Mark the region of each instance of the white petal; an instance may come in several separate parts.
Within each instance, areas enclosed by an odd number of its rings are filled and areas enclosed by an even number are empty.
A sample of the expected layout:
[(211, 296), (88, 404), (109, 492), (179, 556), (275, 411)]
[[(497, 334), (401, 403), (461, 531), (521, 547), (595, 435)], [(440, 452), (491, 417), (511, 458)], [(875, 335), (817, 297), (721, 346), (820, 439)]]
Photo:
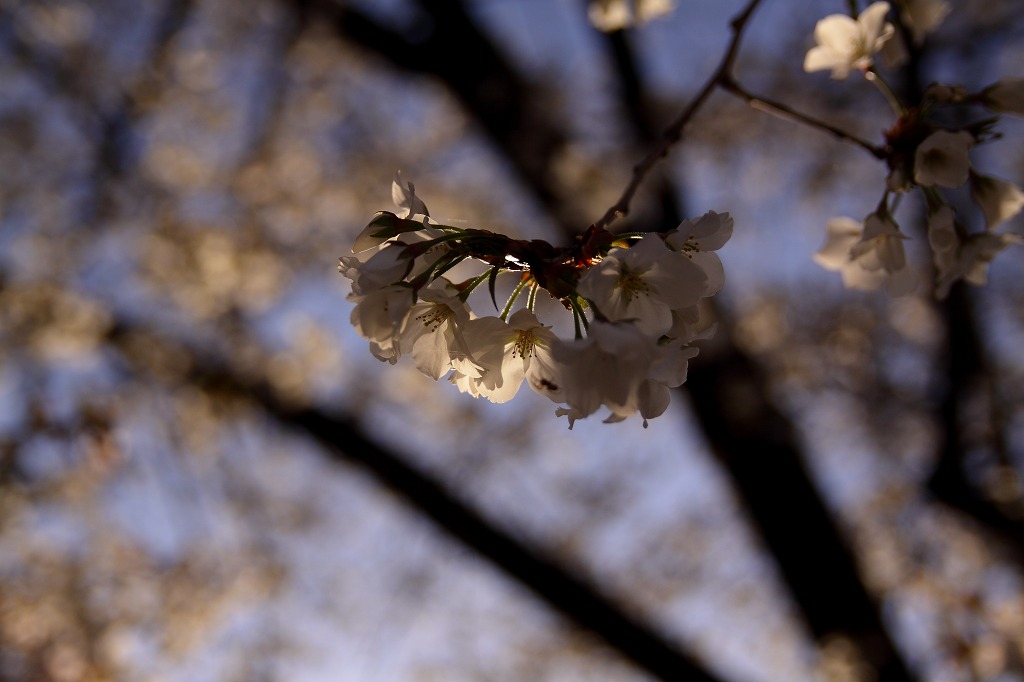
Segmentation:
[(878, 51), (881, 47), (894, 33), (894, 27), (890, 24), (886, 23), (885, 19), (890, 9), (889, 2), (875, 2), (864, 10), (859, 16), (857, 21), (864, 44), (873, 53)]
[(928, 237), (929, 243), (933, 250), (939, 253), (945, 253), (953, 251), (957, 248), (958, 242), (954, 226), (954, 211), (949, 205), (942, 205), (928, 216)]
[(838, 217), (828, 220), (826, 242), (813, 257), (814, 261), (826, 269), (835, 271), (840, 270), (851, 262), (851, 249), (861, 236), (863, 227), (861, 222), (847, 217)]
[(806, 72), (811, 72), (828, 69), (833, 71), (832, 78), (839, 80), (845, 79), (850, 70), (849, 61), (844, 54), (838, 53), (830, 47), (817, 46), (810, 49), (806, 54), (803, 67)]
[(966, 131), (952, 131), (940, 130), (931, 134), (920, 144), (915, 152), (914, 171), (915, 182), (923, 186), (936, 185), (951, 188), (959, 187), (967, 181), (970, 168), (968, 153), (975, 141), (974, 136)]
[(836, 54), (848, 54), (851, 48), (856, 42), (860, 33), (859, 23), (847, 15), (835, 14), (826, 17), (817, 22), (814, 32), (815, 39), (818, 44), (830, 49)]
[(989, 230), (1020, 213), (1024, 206), (1024, 191), (1012, 183), (997, 178), (977, 175), (971, 175), (971, 189), (974, 200), (981, 207), (986, 219), (986, 225)]

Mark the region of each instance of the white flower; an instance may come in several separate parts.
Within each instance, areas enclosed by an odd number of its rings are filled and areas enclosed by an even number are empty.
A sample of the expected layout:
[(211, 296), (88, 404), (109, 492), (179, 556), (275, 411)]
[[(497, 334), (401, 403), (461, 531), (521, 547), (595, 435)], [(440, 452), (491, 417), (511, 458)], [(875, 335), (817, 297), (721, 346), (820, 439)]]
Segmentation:
[(712, 338), (717, 330), (717, 318), (702, 301), (696, 305), (681, 309), (672, 311), (673, 317), (673, 325), (666, 334), (669, 338), (685, 343), (689, 343), (698, 340), (708, 340)]
[(365, 261), (357, 256), (347, 256), (340, 259), (339, 270), (345, 277), (351, 280), (351, 292), (356, 296), (364, 296), (376, 290), (401, 281), (410, 268), (410, 260), (401, 257), (402, 250), (399, 246), (389, 245), (373, 253)]
[(938, 276), (935, 294), (940, 298), (945, 297), (954, 282), (959, 279), (980, 287), (987, 283), (988, 266), (997, 254), (1008, 246), (1014, 244), (1024, 244), (1024, 236), (1012, 233), (995, 234), (986, 232), (972, 234), (960, 241), (956, 250), (940, 264), (937, 262)]
[(678, 343), (662, 345), (630, 323), (609, 323), (595, 321), (590, 324), (587, 338), (573, 342), (557, 341), (552, 346), (552, 357), (562, 371), (558, 381), (559, 396), (539, 390), (558, 402), (567, 402), (568, 408), (557, 408), (556, 415), (568, 417), (571, 429), (576, 420), (589, 416), (603, 405), (612, 412), (605, 422), (617, 422), (641, 411), (645, 421), (661, 414), (668, 403), (668, 388), (677, 386), (685, 380), (687, 361), (697, 353), (695, 349), (683, 348)]
[(1008, 246), (1024, 244), (1024, 236), (1013, 233), (994, 234), (989, 232), (984, 232), (970, 235), (961, 245), (959, 259), (963, 264), (963, 279), (970, 284), (981, 286), (987, 284), (987, 273), (989, 264), (997, 254)]
[(464, 332), (467, 350), (482, 370), (480, 376), (474, 377), (456, 371), (449, 380), (462, 391), (478, 397), (484, 397), (495, 403), (502, 403), (514, 398), (525, 378), (532, 386), (547, 382), (546, 395), (558, 395), (557, 387), (561, 381), (559, 369), (551, 356), (551, 346), (556, 337), (550, 330), (539, 322), (533, 312), (523, 308), (512, 315), (507, 322), (497, 317), (488, 317), (471, 320), (467, 323)]
[(1017, 215), (1024, 207), (1024, 191), (1012, 183), (997, 178), (979, 175), (972, 173), (970, 177), (971, 181), (971, 192), (975, 202), (979, 204), (986, 218), (986, 228), (990, 230), (999, 224)]
[[(358, 254), (362, 254), (374, 248), (380, 248), (389, 243), (399, 242), (410, 243), (417, 241), (424, 241), (442, 236), (443, 232), (434, 226), (438, 224), (425, 215), (417, 215), (415, 220), (405, 219), (386, 212), (379, 212), (375, 217), (361, 232), (354, 241), (352, 252)], [(391, 237), (373, 236), (389, 229), (402, 230)], [(367, 258), (370, 254), (366, 254), (363, 258)]]
[(974, 135), (966, 131), (956, 131), (938, 130), (930, 135), (918, 145), (915, 153), (914, 168), (914, 181), (921, 186), (936, 185), (949, 188), (959, 187), (967, 181), (970, 167), (968, 154), (975, 141)]
[(831, 78), (839, 80), (846, 79), (852, 69), (867, 70), (873, 63), (873, 57), (894, 34), (893, 24), (884, 21), (891, 5), (886, 2), (875, 2), (865, 9), (856, 20), (841, 14), (827, 16), (816, 24), (814, 34), (817, 45), (806, 53), (803, 69), (808, 72), (831, 69)]
[(350, 316), (350, 320), (357, 332), (369, 341), (371, 353), (380, 360), (395, 364), (401, 354), (398, 336), (412, 303), (412, 292), (410, 288), (396, 285), (391, 285), (371, 292), (364, 296), (349, 295), (349, 300), (355, 301), (356, 305)]
[(872, 290), (878, 288), (885, 280), (885, 273), (878, 270), (868, 271), (851, 258), (851, 250), (860, 240), (863, 230), (862, 222), (846, 217), (838, 217), (829, 220), (826, 227), (827, 231), (826, 242), (812, 258), (825, 269), (840, 272), (845, 286), (853, 289)]
[(946, 204), (929, 213), (928, 224), (928, 235), (937, 275), (936, 294), (937, 298), (945, 298), (954, 282), (960, 279), (974, 285), (984, 285), (987, 281), (987, 271), (990, 263), (998, 253), (1010, 245), (1024, 243), (1024, 237), (1011, 233), (995, 234), (991, 232), (991, 226), (984, 232), (961, 237), (957, 232), (953, 209)]
[(959, 244), (955, 229), (954, 211), (949, 205), (944, 204), (929, 213), (927, 225), (928, 229), (928, 240), (934, 254), (943, 257), (954, 252)]
[(468, 376), (479, 376), (481, 370), (473, 361), (463, 336), (463, 331), (471, 316), (469, 308), (457, 297), (457, 293), (447, 280), (440, 278), (418, 292), (419, 299), (409, 310), (404, 319), (399, 340), (401, 351), (412, 355), (414, 363), (419, 370), (436, 380), (454, 368)]
[(872, 291), (885, 283), (893, 295), (902, 295), (910, 292), (916, 284), (916, 279), (907, 265), (902, 242), (906, 238), (890, 217), (870, 214), (863, 224), (846, 216), (828, 220), (826, 242), (814, 256), (814, 260), (825, 269), (841, 272), (845, 287)]
[(717, 255), (711, 252), (719, 249), (732, 237), (734, 221), (728, 213), (721, 214), (711, 211), (696, 219), (684, 220), (676, 229), (666, 233), (665, 242), (670, 248), (682, 252), (703, 270), (707, 278), (703, 296), (710, 296), (718, 292), (724, 284), (724, 271), (721, 261)]
[(588, 270), (579, 281), (577, 292), (592, 302), (600, 313), (609, 321), (634, 320), (642, 331), (656, 337), (668, 331), (672, 325), (672, 310), (693, 306), (703, 295), (707, 279), (702, 269), (681, 253), (668, 248), (659, 234), (648, 234), (628, 249), (612, 248), (602, 261)]
[(903, 10), (900, 15), (902, 21), (909, 30), (915, 43), (919, 44), (923, 42), (925, 36), (939, 26), (950, 12), (952, 8), (946, 0), (905, 0)]
[(682, 385), (686, 379), (688, 368), (688, 361), (698, 354), (698, 349), (685, 347), (682, 342), (673, 341), (665, 344), (659, 344), (656, 348), (647, 378), (638, 389), (638, 410), (643, 420), (643, 425), (646, 429), (648, 420), (663, 414), (670, 401), (670, 389)]
[(392, 184), (392, 199), (395, 205), (401, 210), (397, 215), (402, 218), (407, 218), (417, 214), (425, 216), (429, 215), (429, 211), (424, 203), (420, 198), (416, 196), (414, 184), (410, 181), (403, 184), (401, 176), (401, 171), (396, 171)]
[(906, 268), (906, 259), (902, 241), (908, 238), (901, 233), (898, 226), (888, 215), (876, 213), (871, 214), (865, 219), (863, 232), (860, 239), (852, 248), (850, 252), (851, 258), (866, 270), (882, 269), (889, 273), (897, 272)]
[(991, 110), (1002, 113), (1009, 113), (1024, 116), (1024, 78), (1008, 78), (999, 81), (983, 90), (978, 96), (981, 103)]
[(623, 29), (635, 24), (640, 24), (670, 12), (674, 9), (674, 0), (592, 0), (588, 7), (588, 18), (595, 27), (602, 31), (609, 32)]
[[(399, 210), (397, 214), (390, 214), (386, 212), (379, 212), (375, 218), (357, 237), (352, 248), (352, 253), (359, 253), (380, 245), (388, 241), (393, 241), (397, 237), (374, 237), (373, 235), (388, 227), (388, 224), (381, 224), (379, 220), (387, 219), (414, 220), (420, 223), (426, 228), (435, 223), (430, 220), (426, 205), (416, 196), (413, 182), (402, 183), (401, 172), (397, 171), (392, 183), (392, 198)], [(412, 226), (413, 230), (407, 230), (404, 234), (420, 228)]]

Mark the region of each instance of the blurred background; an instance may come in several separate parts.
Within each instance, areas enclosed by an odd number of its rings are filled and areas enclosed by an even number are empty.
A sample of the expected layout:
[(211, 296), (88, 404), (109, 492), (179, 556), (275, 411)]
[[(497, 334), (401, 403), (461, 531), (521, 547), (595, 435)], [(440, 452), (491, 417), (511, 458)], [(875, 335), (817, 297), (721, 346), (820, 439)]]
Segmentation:
[[(643, 430), (639, 419), (605, 426), (597, 414), (568, 431), (547, 400), (525, 390), (506, 406), (474, 400), (402, 363), (378, 363), (350, 326), (347, 283), (335, 266), (376, 210), (391, 210), (390, 181), (399, 168), (438, 219), (562, 244), (600, 217), (627, 185), (631, 171), (715, 68), (731, 35), (728, 21), (747, 4), (736, 0), (685, 0), (663, 18), (606, 35), (591, 27), (583, 0), (0, 0), (0, 681), (341, 681), (702, 680), (713, 681), (1024, 680), (1024, 287), (1024, 248), (1010, 248), (995, 260), (987, 287), (933, 297), (919, 197), (907, 196), (898, 214), (923, 285), (912, 297), (850, 291), (811, 260), (831, 216), (867, 216), (881, 197), (886, 168), (861, 149), (716, 92), (616, 228), (657, 231), (709, 210), (732, 212), (737, 231), (721, 254), (727, 271), (715, 341), (706, 342), (668, 412)], [(765, 0), (748, 23), (735, 73), (745, 87), (878, 144), (893, 119), (885, 102), (863, 78), (840, 82), (801, 69), (818, 18), (850, 9), (847, 2)], [(908, 98), (933, 80), (964, 83), (972, 90), (1024, 72), (1024, 16), (1019, 0), (951, 0), (951, 14), (891, 77)], [(1024, 184), (1023, 125), (1007, 118), (1002, 138), (971, 153), (980, 171)], [(978, 210), (961, 201), (962, 213), (978, 225)]]

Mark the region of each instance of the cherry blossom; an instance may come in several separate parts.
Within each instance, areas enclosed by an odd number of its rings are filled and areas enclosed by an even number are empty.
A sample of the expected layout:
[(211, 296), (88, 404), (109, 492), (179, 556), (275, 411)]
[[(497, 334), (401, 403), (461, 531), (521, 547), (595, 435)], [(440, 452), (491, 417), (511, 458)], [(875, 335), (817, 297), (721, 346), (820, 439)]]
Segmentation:
[(661, 344), (631, 323), (609, 323), (596, 321), (591, 324), (587, 338), (570, 342), (558, 341), (552, 346), (554, 362), (562, 368), (557, 401), (568, 403), (568, 407), (558, 408), (555, 414), (568, 417), (570, 429), (577, 420), (587, 417), (604, 405), (610, 412), (605, 423), (614, 423), (640, 412), (645, 420), (661, 415), (667, 405), (668, 389), (679, 385), (685, 380), (688, 360), (696, 354), (696, 349), (685, 348), (680, 344)]
[(441, 278), (419, 292), (419, 300), (411, 306), (404, 319), (399, 340), (402, 352), (411, 354), (417, 369), (436, 380), (453, 368), (469, 376), (479, 376), (480, 369), (471, 356), (463, 334), (466, 325), (470, 320), (471, 312), (448, 281)]
[(349, 299), (357, 303), (350, 316), (350, 321), (359, 334), (370, 342), (370, 351), (377, 358), (395, 365), (401, 354), (398, 337), (408, 313), (413, 304), (411, 289), (394, 283), (371, 292), (364, 296), (350, 294)]
[(1016, 244), (1024, 244), (1024, 236), (1012, 233), (995, 234), (989, 231), (969, 235), (959, 240), (955, 249), (946, 253), (942, 259), (935, 259), (938, 272), (936, 291), (936, 295), (941, 298), (946, 296), (954, 282), (961, 279), (975, 286), (981, 286), (987, 283), (989, 265), (996, 255), (1008, 246)]
[(720, 258), (713, 252), (721, 249), (733, 234), (733, 220), (728, 213), (722, 214), (710, 211), (699, 218), (682, 221), (678, 227), (666, 234), (665, 241), (669, 247), (683, 253), (702, 269), (707, 277), (703, 297), (710, 296), (718, 292), (724, 284), (724, 271)]
[(988, 266), (995, 256), (1009, 245), (1024, 243), (1024, 237), (1012, 233), (994, 234), (991, 225), (983, 232), (962, 236), (956, 225), (954, 212), (950, 206), (944, 204), (930, 212), (928, 220), (928, 239), (937, 273), (936, 284), (936, 295), (940, 298), (945, 297), (954, 282), (961, 279), (971, 284), (980, 286), (986, 284)]
[(411, 263), (408, 259), (402, 258), (402, 252), (400, 248), (391, 247), (381, 249), (371, 253), (365, 251), (366, 259), (364, 260), (357, 256), (346, 256), (341, 258), (339, 262), (339, 272), (351, 281), (351, 292), (357, 296), (364, 296), (372, 292), (401, 280), (410, 270)]
[(470, 376), (457, 371), (449, 378), (459, 389), (476, 397), (483, 397), (495, 403), (503, 403), (514, 397), (525, 379), (532, 386), (540, 386), (547, 382), (549, 396), (559, 396), (557, 386), (562, 383), (559, 370), (551, 355), (551, 347), (556, 337), (552, 331), (540, 323), (534, 313), (526, 309), (519, 309), (506, 321), (497, 317), (487, 317), (470, 320), (465, 326), (464, 337), (468, 351), (482, 371), (479, 376)]
[(602, 31), (609, 32), (624, 29), (636, 24), (641, 24), (670, 12), (675, 8), (674, 0), (593, 0), (588, 7), (588, 17), (593, 26)]
[(917, 184), (924, 186), (936, 185), (949, 188), (959, 187), (967, 181), (970, 168), (968, 154), (975, 141), (974, 135), (966, 131), (956, 131), (938, 130), (927, 137), (916, 149), (914, 164), (914, 179)]
[(972, 197), (981, 208), (986, 218), (986, 228), (990, 230), (999, 224), (1017, 215), (1024, 207), (1024, 191), (1012, 183), (996, 178), (972, 173), (970, 177)]
[(993, 111), (1004, 113), (1009, 113), (1024, 116), (1024, 78), (1008, 78), (999, 81), (983, 90), (978, 96), (979, 101), (985, 106)]
[(888, 215), (875, 213), (868, 216), (863, 223), (846, 217), (834, 218), (827, 223), (827, 241), (814, 256), (814, 260), (823, 267), (841, 273), (845, 287), (868, 290), (877, 288), (885, 283), (893, 295), (903, 295), (911, 292), (916, 284), (916, 277), (908, 267), (902, 242), (907, 238)]
[(414, 185), (411, 181), (403, 183), (401, 175), (401, 171), (397, 171), (392, 184), (392, 199), (396, 206), (400, 209), (399, 217), (404, 218), (419, 214), (428, 216), (429, 212), (425, 204), (416, 194)]
[(827, 16), (816, 24), (814, 34), (817, 45), (806, 53), (803, 69), (808, 72), (831, 69), (831, 78), (844, 81), (852, 70), (866, 70), (873, 65), (873, 57), (894, 34), (894, 26), (884, 20), (890, 9), (889, 2), (875, 2), (866, 8), (856, 19), (840, 14)]
[(908, 29), (914, 42), (918, 44), (922, 43), (926, 35), (936, 29), (944, 20), (953, 9), (947, 0), (905, 0), (900, 15), (901, 20)]
[(670, 249), (660, 235), (650, 233), (629, 248), (613, 248), (601, 262), (587, 271), (580, 280), (577, 290), (580, 295), (590, 300), (602, 316), (611, 321), (633, 320), (641, 330), (656, 337), (668, 331), (672, 325), (672, 311), (694, 305), (704, 294), (707, 278), (703, 270), (680, 252)]

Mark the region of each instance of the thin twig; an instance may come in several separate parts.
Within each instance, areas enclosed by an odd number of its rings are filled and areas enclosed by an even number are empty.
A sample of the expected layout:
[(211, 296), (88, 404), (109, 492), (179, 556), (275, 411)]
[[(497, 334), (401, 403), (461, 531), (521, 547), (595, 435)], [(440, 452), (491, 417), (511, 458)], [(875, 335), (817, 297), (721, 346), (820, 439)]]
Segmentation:
[(785, 120), (795, 121), (831, 134), (837, 138), (858, 145), (877, 158), (881, 159), (885, 158), (885, 151), (882, 147), (876, 146), (828, 123), (800, 113), (783, 104), (754, 95), (742, 87), (730, 76), (721, 80), (718, 84), (726, 91), (744, 100), (754, 109), (776, 116)]
[(619, 198), (594, 224), (595, 229), (605, 229), (616, 219), (628, 215), (631, 201), (651, 169), (667, 156), (670, 149), (682, 139), (685, 127), (704, 105), (716, 88), (720, 88), (746, 101), (752, 108), (824, 131), (842, 140), (859, 146), (877, 158), (885, 159), (885, 150), (861, 139), (828, 123), (797, 112), (785, 105), (754, 96), (739, 85), (732, 73), (739, 50), (743, 32), (751, 16), (761, 0), (751, 0), (742, 12), (735, 16), (730, 23), (732, 30), (732, 36), (720, 63), (685, 110), (663, 133), (661, 144), (634, 167), (631, 180)]
[(720, 63), (715, 71), (704, 84), (699, 93), (677, 119), (665, 130), (661, 144), (638, 164), (634, 167), (631, 181), (617, 201), (593, 225), (598, 229), (605, 228), (618, 218), (627, 215), (632, 199), (650, 170), (662, 159), (666, 157), (671, 147), (680, 141), (685, 127), (724, 78), (729, 78), (738, 52), (743, 30), (753, 12), (761, 0), (751, 0), (744, 10), (731, 21), (732, 37)]

